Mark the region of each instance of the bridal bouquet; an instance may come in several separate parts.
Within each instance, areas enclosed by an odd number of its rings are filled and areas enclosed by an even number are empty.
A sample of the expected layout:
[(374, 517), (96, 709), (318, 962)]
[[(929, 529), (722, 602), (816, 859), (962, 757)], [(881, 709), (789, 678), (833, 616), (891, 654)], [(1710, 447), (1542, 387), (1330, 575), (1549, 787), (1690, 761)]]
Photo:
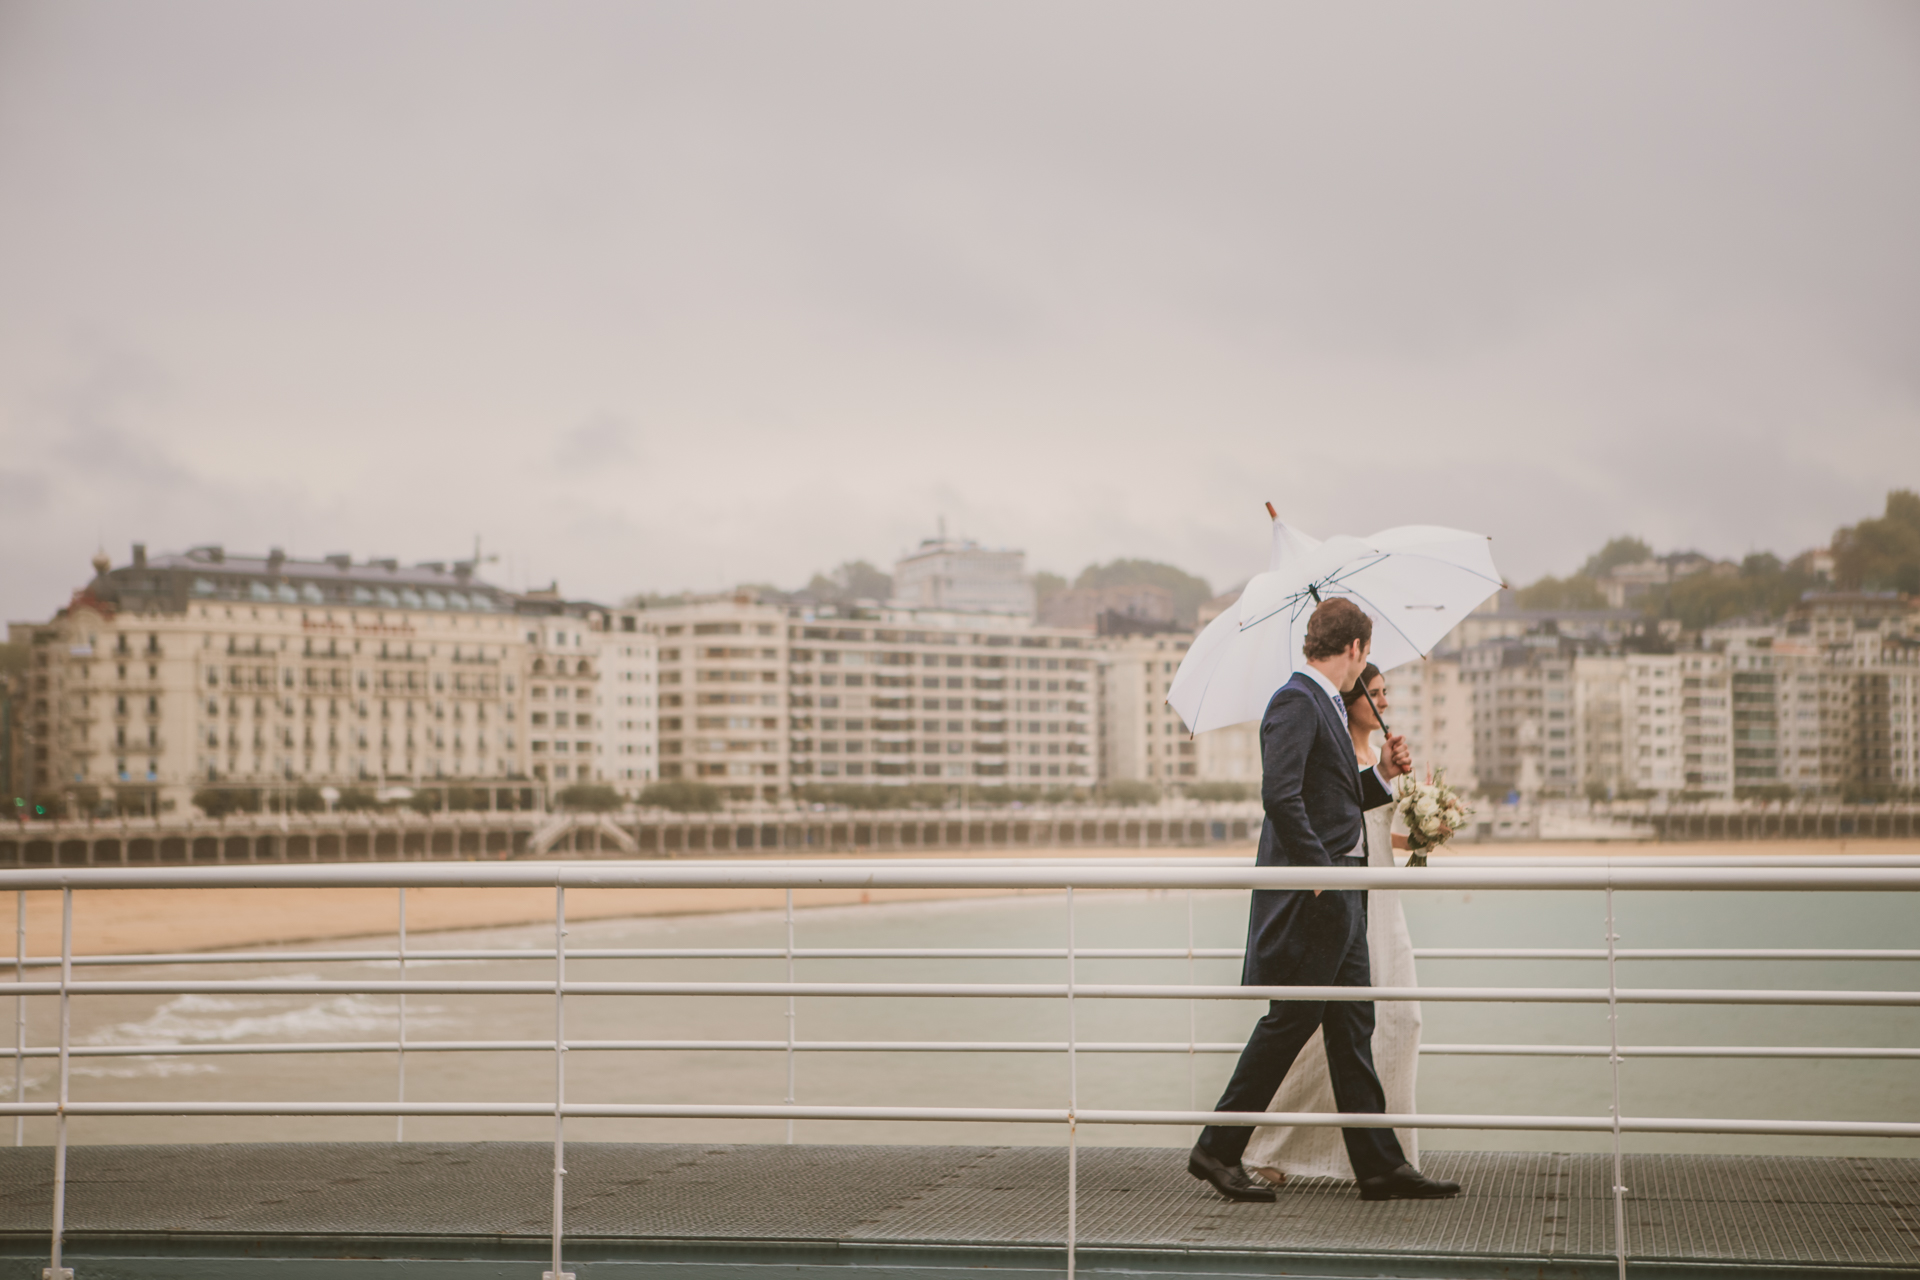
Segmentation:
[(1424, 783), (1416, 781), (1410, 774), (1397, 779), (1394, 809), (1407, 828), (1410, 854), (1406, 866), (1427, 866), (1427, 853), (1443, 844), (1464, 827), (1473, 812), (1451, 785), (1445, 782), (1443, 773), (1435, 773)]

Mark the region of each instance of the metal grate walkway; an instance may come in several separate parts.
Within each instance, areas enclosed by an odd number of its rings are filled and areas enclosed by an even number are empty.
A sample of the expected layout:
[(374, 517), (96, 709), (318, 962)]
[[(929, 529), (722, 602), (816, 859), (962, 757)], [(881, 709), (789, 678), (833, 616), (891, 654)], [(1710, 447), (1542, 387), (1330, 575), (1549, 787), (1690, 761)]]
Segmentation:
[[(1057, 1148), (979, 1147), (579, 1144), (568, 1147), (567, 1239), (577, 1242), (708, 1242), (1027, 1248), (1059, 1246), (1065, 1234), (1065, 1153)], [(474, 1257), (486, 1256), (490, 1242), (543, 1239), (549, 1230), (551, 1146), (532, 1142), (73, 1147), (70, 1154), (68, 1215), (73, 1266), (115, 1252), (110, 1241), (250, 1239), (254, 1254), (272, 1238), (472, 1241)], [(1080, 1241), (1083, 1252), (1263, 1254), (1271, 1258), (1486, 1259), (1502, 1264), (1612, 1262), (1606, 1155), (1430, 1152), (1427, 1171), (1464, 1182), (1467, 1193), (1451, 1202), (1365, 1204), (1347, 1183), (1311, 1179), (1284, 1188), (1275, 1206), (1227, 1204), (1184, 1173), (1184, 1153), (1166, 1148), (1089, 1148), (1080, 1153)], [(1627, 1156), (1630, 1250), (1635, 1261), (1777, 1268), (1839, 1268), (1920, 1273), (1920, 1161), (1898, 1159), (1669, 1155)], [(49, 1149), (0, 1149), (0, 1276), (45, 1247), (52, 1156)]]

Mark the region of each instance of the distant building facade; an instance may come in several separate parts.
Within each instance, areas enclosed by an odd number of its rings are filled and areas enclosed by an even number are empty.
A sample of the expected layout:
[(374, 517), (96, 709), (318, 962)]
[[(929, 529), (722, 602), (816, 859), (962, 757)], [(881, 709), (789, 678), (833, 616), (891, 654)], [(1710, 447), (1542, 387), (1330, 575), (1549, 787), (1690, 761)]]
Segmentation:
[(160, 809), (182, 807), (200, 786), (235, 786), (271, 792), (298, 786), (352, 786), (464, 780), (476, 783), (531, 777), (526, 691), (541, 642), (529, 639), (518, 597), (476, 579), (472, 564), (439, 562), (403, 567), (395, 561), (229, 555), (218, 545), (152, 558), (137, 544), (129, 563), (117, 568), (98, 556), (92, 580), (50, 622), (11, 624), (10, 639), (27, 645), (27, 696), (17, 776), (38, 793), (83, 794)]
[(1190, 633), (1129, 637), (1102, 642), (1100, 659), (1102, 676), (1101, 776), (1105, 780), (1149, 781), (1166, 788), (1202, 779), (1201, 748), (1180, 717), (1166, 701), (1173, 678), (1193, 638)]
[(1040, 621), (1045, 626), (1099, 632), (1103, 618), (1117, 618), (1170, 629), (1175, 622), (1173, 592), (1164, 586), (1142, 585), (1067, 589), (1050, 596), (1041, 610)]
[(658, 778), (658, 676), (657, 637), (645, 627), (646, 617), (643, 610), (624, 608), (612, 612), (609, 628), (602, 637), (596, 710), (600, 718), (600, 776), (626, 794), (636, 795)]
[(604, 780), (605, 718), (602, 706), (603, 659), (611, 617), (610, 611), (593, 604), (564, 601), (554, 592), (534, 592), (519, 601), (524, 644), (521, 654), (521, 684), (525, 691), (525, 757), (531, 777), (561, 787)]
[(1474, 728), (1471, 687), (1463, 680), (1461, 661), (1456, 654), (1443, 653), (1422, 661), (1408, 663), (1386, 674), (1390, 710), (1385, 713), (1387, 724), (1396, 733), (1406, 736), (1417, 774), (1424, 779), (1430, 771), (1440, 773), (1454, 786), (1468, 792), (1478, 787), (1474, 763)]
[(1546, 797), (1566, 797), (1574, 793), (1576, 776), (1573, 680), (1575, 646), (1555, 635), (1486, 642), (1461, 652), (1461, 679), (1470, 692), (1473, 720), (1475, 777), (1483, 789)]
[(1016, 615), (927, 609), (810, 610), (739, 593), (645, 611), (658, 646), (660, 777), (708, 781), (737, 798), (775, 799), (811, 783), (1090, 786), (1097, 773), (1094, 657), (1083, 634), (1039, 627)]
[(896, 562), (893, 574), (894, 606), (907, 609), (1002, 614), (1032, 619), (1035, 612), (1035, 590), (1026, 570), (1024, 551), (987, 549), (972, 540), (939, 538), (924, 540), (916, 550)]

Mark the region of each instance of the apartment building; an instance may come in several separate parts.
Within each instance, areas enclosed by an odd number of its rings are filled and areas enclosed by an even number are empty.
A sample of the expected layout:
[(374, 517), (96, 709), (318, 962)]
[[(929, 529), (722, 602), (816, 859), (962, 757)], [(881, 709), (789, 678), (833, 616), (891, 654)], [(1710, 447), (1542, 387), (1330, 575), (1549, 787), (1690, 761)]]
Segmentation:
[[(1095, 632), (1124, 629), (1128, 625), (1145, 624), (1143, 631), (1163, 626), (1170, 630), (1175, 620), (1173, 592), (1164, 586), (1136, 584), (1126, 586), (1075, 588), (1060, 591), (1049, 597), (1040, 614), (1040, 622), (1046, 626)], [(1117, 620), (1121, 627), (1111, 627)]]
[(1731, 798), (1735, 783), (1731, 752), (1732, 723), (1730, 669), (1725, 654), (1685, 650), (1674, 654), (1634, 654), (1618, 660), (1625, 668), (1621, 695), (1624, 771), (1635, 791)]
[(660, 777), (706, 780), (741, 798), (773, 799), (808, 783), (1091, 785), (1096, 775), (1095, 661), (1087, 636), (1033, 626), (1017, 615), (885, 607), (834, 612), (801, 608), (738, 593), (645, 611), (658, 645)]
[(600, 721), (600, 776), (627, 794), (634, 794), (659, 777), (657, 716), (658, 678), (657, 637), (647, 628), (645, 611), (627, 608), (611, 611), (609, 630), (602, 635), (596, 711)]
[(1900, 640), (1888, 644), (1871, 662), (1855, 672), (1851, 792), (1862, 797), (1890, 794), (1911, 795), (1920, 791), (1920, 641)]
[(1556, 635), (1489, 641), (1461, 652), (1461, 679), (1469, 693), (1472, 712), (1474, 775), (1482, 788), (1549, 797), (1571, 796), (1577, 785), (1573, 679), (1574, 645)]
[(1386, 673), (1390, 710), (1385, 713), (1388, 726), (1396, 733), (1405, 735), (1419, 775), (1424, 778), (1430, 771), (1440, 772), (1456, 787), (1470, 791), (1477, 786), (1474, 759), (1473, 701), (1471, 687), (1462, 680), (1462, 665), (1457, 655), (1444, 654), (1416, 662), (1411, 662)]
[(152, 558), (136, 543), (130, 563), (115, 569), (104, 555), (95, 558), (93, 578), (51, 622), (10, 625), (10, 639), (28, 645), (22, 764), (36, 791), (99, 786), (105, 793), (146, 793), (157, 807), (184, 804), (195, 788), (209, 783), (350, 785), (364, 782), (524, 776), (526, 752), (520, 719), (524, 643), (514, 597), (475, 578), (470, 564), (437, 562), (404, 568), (391, 559), (357, 563), (343, 555), (307, 562), (273, 551), (263, 557), (230, 556), (218, 545)]
[(521, 682), (526, 691), (524, 736), (530, 777), (560, 786), (604, 781), (603, 660), (611, 614), (596, 604), (562, 601), (556, 592), (530, 592), (518, 601), (525, 645), (520, 652)]
[(639, 624), (652, 630), (657, 648), (659, 777), (666, 780), (691, 779), (720, 786), (738, 798), (777, 799), (791, 783), (790, 730), (796, 719), (791, 697), (788, 608), (743, 594), (707, 598), (665, 608), (647, 610)]
[[(1100, 740), (1100, 775), (1103, 780), (1151, 781), (1166, 788), (1211, 777), (1202, 768), (1202, 743), (1191, 734), (1182, 719), (1166, 701), (1174, 675), (1194, 637), (1189, 632), (1114, 638), (1099, 640), (1101, 717)], [(1220, 752), (1233, 767), (1227, 780), (1241, 780), (1245, 765), (1235, 757), (1244, 754), (1244, 744), (1238, 754), (1230, 747)], [(1231, 728), (1200, 735), (1206, 740), (1234, 732)], [(1257, 750), (1255, 746), (1252, 780), (1258, 781)]]
[(1735, 791), (1788, 790), (1816, 794), (1841, 790), (1846, 776), (1851, 712), (1851, 675), (1832, 668), (1811, 645), (1760, 634), (1728, 649)]
[(1577, 791), (1592, 799), (1613, 799), (1631, 793), (1636, 787), (1629, 765), (1627, 742), (1631, 736), (1627, 719), (1628, 658), (1615, 654), (1581, 654), (1575, 660), (1573, 675)]

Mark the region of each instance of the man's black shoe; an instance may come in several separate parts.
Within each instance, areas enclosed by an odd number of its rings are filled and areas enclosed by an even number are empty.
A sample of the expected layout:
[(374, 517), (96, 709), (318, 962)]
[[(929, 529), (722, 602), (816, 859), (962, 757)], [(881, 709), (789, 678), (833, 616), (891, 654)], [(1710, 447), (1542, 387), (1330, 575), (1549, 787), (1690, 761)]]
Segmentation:
[(1192, 1176), (1207, 1182), (1230, 1201), (1273, 1203), (1277, 1197), (1273, 1188), (1251, 1178), (1239, 1163), (1227, 1164), (1217, 1160), (1196, 1145), (1190, 1154), (1188, 1170)]
[(1460, 1184), (1450, 1181), (1428, 1178), (1408, 1163), (1403, 1164), (1386, 1174), (1360, 1180), (1358, 1184), (1362, 1200), (1374, 1201), (1398, 1199), (1438, 1199), (1455, 1197), (1461, 1190)]

